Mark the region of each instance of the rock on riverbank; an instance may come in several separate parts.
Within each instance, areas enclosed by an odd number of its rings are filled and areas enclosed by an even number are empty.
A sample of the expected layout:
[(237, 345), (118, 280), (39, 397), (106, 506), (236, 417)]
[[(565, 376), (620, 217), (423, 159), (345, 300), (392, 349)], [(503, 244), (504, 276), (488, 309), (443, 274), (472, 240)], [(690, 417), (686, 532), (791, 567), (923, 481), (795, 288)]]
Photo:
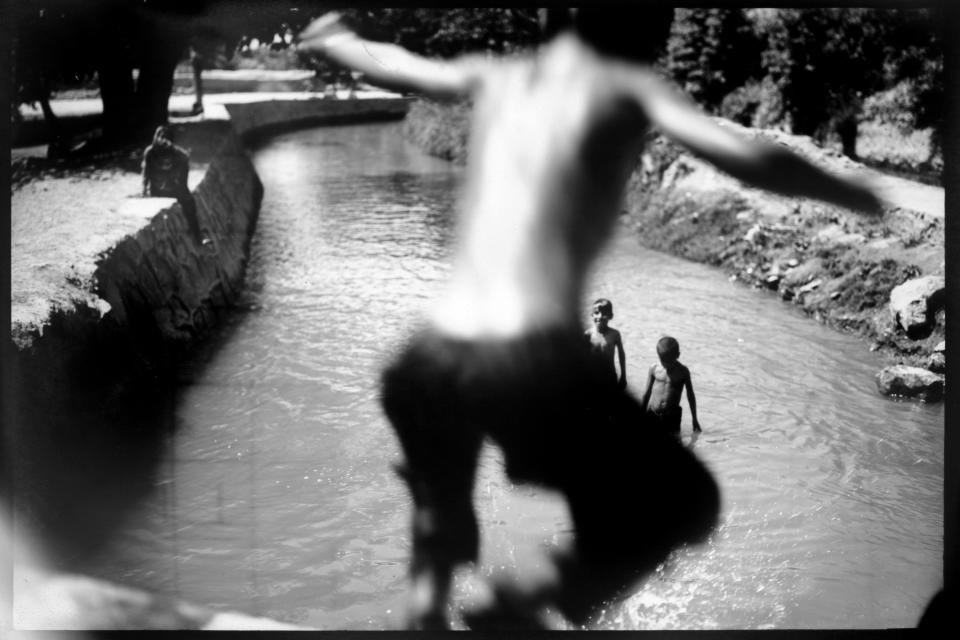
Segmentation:
[[(927, 279), (924, 285), (904, 285), (917, 278), (944, 277), (943, 190), (871, 172), (870, 179), (891, 202), (882, 216), (870, 217), (810, 200), (781, 197), (747, 187), (688, 154), (662, 137), (652, 136), (646, 151), (640, 158), (626, 190), (624, 219), (647, 247), (719, 267), (739, 281), (802, 308), (809, 316), (838, 330), (858, 335), (888, 362), (926, 368), (930, 362), (944, 357), (937, 348), (945, 339), (943, 297)], [(449, 107), (425, 103), (412, 105), (404, 128), (409, 138), (430, 153), (459, 162), (466, 160), (466, 127), (468, 111), (462, 104)], [(809, 138), (770, 130), (751, 130), (725, 121), (721, 123), (749, 137), (761, 136), (792, 149), (831, 172), (863, 172), (866, 168), (843, 156), (817, 147)], [(891, 308), (891, 293), (900, 285), (909, 290), (920, 288), (929, 294), (906, 304), (923, 310), (909, 315), (923, 320), (904, 327), (905, 312)], [(905, 385), (881, 386), (881, 391), (907, 394)]]
[[(920, 208), (928, 199), (931, 187), (916, 184), (918, 208), (888, 205), (881, 216), (869, 216), (807, 199), (785, 198), (746, 187), (659, 137), (651, 143), (628, 187), (626, 203), (629, 224), (638, 231), (644, 245), (725, 269), (733, 278), (801, 307), (809, 316), (836, 329), (856, 334), (890, 363), (926, 367), (945, 336), (944, 286), (944, 228), (942, 212)], [(803, 155), (820, 166), (839, 173), (864, 170), (861, 166), (842, 156), (817, 148), (809, 139), (773, 131), (752, 131), (726, 122), (744, 135), (768, 138)], [(907, 385), (881, 385), (882, 392), (910, 396)], [(910, 203), (910, 183), (900, 179), (898, 201)], [(869, 178), (884, 192), (884, 178), (873, 173)]]

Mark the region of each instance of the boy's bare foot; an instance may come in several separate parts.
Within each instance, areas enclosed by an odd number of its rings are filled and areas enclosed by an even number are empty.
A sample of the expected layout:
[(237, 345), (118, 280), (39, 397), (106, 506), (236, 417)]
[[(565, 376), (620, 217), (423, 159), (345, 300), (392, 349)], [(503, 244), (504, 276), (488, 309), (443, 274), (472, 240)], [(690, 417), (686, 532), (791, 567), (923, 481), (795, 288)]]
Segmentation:
[(471, 630), (478, 631), (531, 630), (548, 630), (554, 628), (548, 622), (540, 604), (531, 600), (517, 588), (507, 583), (503, 582), (492, 586), (492, 598), (482, 605), (475, 605), (464, 610), (462, 616), (465, 623)]
[(408, 610), (407, 628), (411, 630), (446, 630), (450, 628), (445, 611), (450, 587), (450, 571), (441, 567), (428, 567), (416, 572), (411, 579), (411, 589)]

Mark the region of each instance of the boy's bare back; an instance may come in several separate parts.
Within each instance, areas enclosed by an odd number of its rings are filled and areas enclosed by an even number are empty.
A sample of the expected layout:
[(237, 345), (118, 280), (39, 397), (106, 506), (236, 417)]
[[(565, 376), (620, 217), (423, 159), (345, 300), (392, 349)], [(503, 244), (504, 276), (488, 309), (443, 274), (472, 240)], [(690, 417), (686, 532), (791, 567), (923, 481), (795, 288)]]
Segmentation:
[(587, 268), (608, 237), (620, 210), (621, 193), (634, 159), (640, 151), (647, 123), (640, 109), (623, 94), (615, 75), (590, 49), (571, 36), (559, 36), (537, 57), (522, 57), (485, 66), (476, 91), (470, 167), (462, 205), (462, 242), (447, 296), (442, 299), (433, 318), (442, 330), (461, 337), (509, 336), (544, 327), (579, 326), (578, 310)]
[[(625, 187), (650, 126), (740, 180), (787, 195), (815, 197), (845, 206), (876, 210), (880, 202), (862, 185), (830, 175), (781, 148), (741, 138), (710, 119), (642, 63), (653, 51), (636, 51), (649, 40), (635, 31), (656, 22), (644, 11), (628, 20), (600, 11), (580, 9), (576, 28), (561, 33), (536, 51), (510, 58), (465, 57), (449, 61), (430, 60), (391, 44), (363, 40), (343, 25), (335, 14), (318, 19), (300, 35), (301, 49), (324, 55), (363, 74), (373, 84), (439, 98), (472, 100), (473, 120), (465, 185), (460, 201), (458, 242), (447, 289), (430, 309), (433, 330), (417, 335), (383, 376), (383, 405), (405, 453), (404, 477), (414, 498), (411, 619), (413, 627), (442, 626), (454, 565), (476, 560), (479, 536), (472, 500), (474, 469), (482, 437), (490, 436), (502, 447), (514, 478), (563, 489), (577, 531), (573, 550), (557, 556), (548, 577), (523, 576), (498, 591), (490, 612), (517, 610), (528, 626), (530, 613), (550, 603), (572, 620), (584, 621), (593, 608), (657, 565), (675, 543), (701, 541), (714, 525), (720, 496), (710, 473), (683, 448), (634, 427), (643, 420), (642, 406), (623, 391), (604, 383), (583, 347), (579, 309), (590, 267), (615, 227)], [(637, 455), (646, 456), (641, 468), (648, 474), (678, 473), (685, 506), (680, 511), (665, 492), (653, 496), (661, 521), (655, 531), (636, 522), (635, 513), (614, 508), (632, 488)], [(687, 372), (685, 382), (665, 381), (663, 399), (686, 387), (696, 430), (695, 401)], [(571, 427), (599, 415), (600, 436), (592, 440)], [(475, 395), (482, 395), (486, 420), (456, 418), (476, 415)], [(504, 595), (512, 590), (517, 606), (505, 604)], [(611, 49), (610, 28), (621, 29)], [(594, 396), (605, 398), (596, 414)], [(516, 394), (521, 386), (536, 393)], [(552, 356), (561, 352), (562, 367)]]
[(643, 64), (601, 54), (572, 31), (562, 32), (534, 53), (502, 58), (467, 56), (450, 61), (428, 60), (390, 44), (364, 41), (340, 23), (339, 16), (329, 15), (313, 23), (301, 36), (301, 47), (330, 57), (365, 74), (370, 82), (391, 88), (415, 89), (435, 98), (471, 98), (474, 108), (466, 182), (461, 202), (460, 241), (448, 289), (432, 309), (431, 321), (441, 332), (458, 338), (515, 337), (541, 328), (579, 327), (578, 308), (589, 267), (610, 235), (620, 210), (624, 187), (642, 149), (644, 136), (650, 125), (737, 178), (783, 194), (816, 197), (842, 205), (875, 210), (880, 203), (866, 187), (830, 175), (778, 147), (744, 139), (716, 124)]

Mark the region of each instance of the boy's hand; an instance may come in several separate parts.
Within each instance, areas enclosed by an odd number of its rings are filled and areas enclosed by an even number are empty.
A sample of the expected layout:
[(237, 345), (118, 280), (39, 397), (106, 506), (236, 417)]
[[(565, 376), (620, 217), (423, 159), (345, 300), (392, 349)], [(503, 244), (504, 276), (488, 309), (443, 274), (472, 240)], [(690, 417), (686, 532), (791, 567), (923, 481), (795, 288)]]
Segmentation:
[(300, 47), (321, 53), (323, 53), (331, 40), (338, 36), (353, 35), (353, 31), (343, 24), (341, 15), (337, 12), (330, 12), (313, 21), (297, 36), (296, 41)]

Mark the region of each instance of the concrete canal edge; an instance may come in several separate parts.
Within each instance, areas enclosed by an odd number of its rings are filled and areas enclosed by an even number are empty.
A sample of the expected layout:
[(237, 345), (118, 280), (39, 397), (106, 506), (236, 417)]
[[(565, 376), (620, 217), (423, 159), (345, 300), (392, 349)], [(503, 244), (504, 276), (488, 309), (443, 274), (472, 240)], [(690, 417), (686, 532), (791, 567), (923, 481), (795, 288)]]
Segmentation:
[[(310, 99), (252, 101), (225, 105), (230, 120), (199, 184), (193, 189), (201, 224), (215, 242), (203, 248), (193, 243), (178, 205), (167, 199), (137, 200), (110, 209), (118, 216), (129, 214), (131, 208), (155, 205), (158, 209), (138, 231), (121, 235), (109, 249), (91, 258), (90, 266), (62, 265), (64, 274), (92, 272), (92, 276), (74, 277), (69, 286), (78, 291), (67, 304), (52, 300), (40, 312), (13, 309), (11, 333), (4, 364), (6, 404), (3, 434), (4, 466), (14, 470), (15, 489), (20, 488), (21, 447), (42, 432), (55, 439), (60, 428), (71, 428), (72, 416), (112, 412), (112, 406), (145, 396), (175, 376), (177, 367), (219, 328), (241, 293), (251, 240), (255, 229), (264, 190), (245, 146), (282, 130), (322, 124), (402, 119), (409, 103), (405, 98), (377, 98), (346, 100), (314, 98)], [(151, 595), (93, 579), (22, 568), (19, 573), (30, 578), (15, 585), (22, 608), (14, 607), (14, 622), (20, 629), (102, 629), (133, 628), (156, 629), (263, 629), (292, 628), (276, 621), (159, 600)], [(52, 610), (72, 612), (67, 618), (48, 617)], [(14, 300), (18, 282), (12, 282)]]

